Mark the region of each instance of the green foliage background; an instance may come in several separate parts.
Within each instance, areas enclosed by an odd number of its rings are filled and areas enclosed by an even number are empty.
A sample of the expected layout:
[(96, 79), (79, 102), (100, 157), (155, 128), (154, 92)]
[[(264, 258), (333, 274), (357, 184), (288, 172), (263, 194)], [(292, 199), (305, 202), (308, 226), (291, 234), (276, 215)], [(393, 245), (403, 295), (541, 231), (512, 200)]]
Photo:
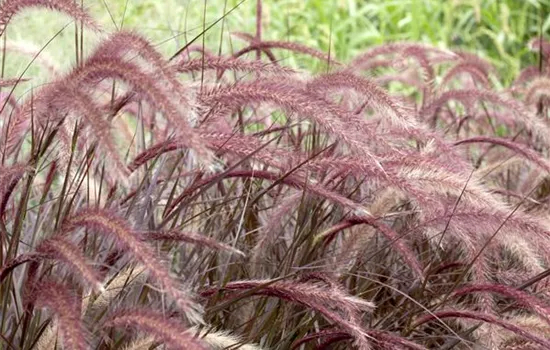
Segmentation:
[[(505, 82), (510, 81), (521, 68), (536, 59), (536, 55), (529, 51), (526, 43), (542, 30), (546, 35), (550, 28), (550, 18), (548, 14), (550, 0), (264, 0), (264, 39), (295, 41), (328, 51), (330, 46), (331, 54), (344, 61), (371, 46), (391, 41), (420, 41), (443, 47), (462, 48), (489, 58), (499, 70)], [(121, 27), (134, 28), (147, 35), (168, 55), (202, 32), (203, 28), (230, 12), (225, 18), (207, 32), (204, 41), (206, 46), (217, 51), (221, 45), (223, 51), (228, 53), (233, 45), (243, 45), (240, 41), (227, 35), (232, 31), (253, 32), (255, 27), (255, 0), (123, 0), (84, 0), (84, 4), (105, 27), (108, 32)], [(30, 41), (39, 46), (43, 45), (70, 20), (57, 15), (31, 11), (17, 17), (10, 26), (9, 39)], [(46, 51), (65, 67), (67, 59), (74, 59), (70, 46), (74, 39), (74, 25), (69, 25)], [(288, 57), (289, 64), (307, 63), (297, 61), (298, 57)]]

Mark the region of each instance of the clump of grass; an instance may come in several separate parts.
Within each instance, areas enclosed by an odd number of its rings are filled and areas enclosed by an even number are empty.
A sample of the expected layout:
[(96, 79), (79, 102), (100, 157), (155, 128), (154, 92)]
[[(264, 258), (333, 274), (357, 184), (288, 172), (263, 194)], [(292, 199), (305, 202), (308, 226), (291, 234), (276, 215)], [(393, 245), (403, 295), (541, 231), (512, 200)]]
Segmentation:
[[(470, 53), (438, 49), (415, 43), (390, 43), (366, 50), (348, 63), (334, 61), (330, 55), (296, 42), (263, 40), (261, 1), (257, 2), (256, 34), (236, 33), (246, 44), (225, 55), (191, 43), (169, 59), (162, 56), (148, 40), (136, 32), (121, 30), (104, 36), (88, 56), (79, 55), (76, 66), (51, 76), (52, 82), (19, 97), (16, 87), (33, 81), (30, 77), (4, 77), (0, 82), (4, 106), (0, 112), (0, 340), (5, 348), (76, 349), (96, 348), (253, 349), (465, 349), (477, 347), (512, 350), (521, 340), (534, 348), (548, 348), (550, 297), (545, 279), (550, 275), (550, 254), (548, 128), (548, 60), (537, 69), (526, 68), (511, 88), (500, 92), (491, 84), (499, 78), (490, 63)], [(45, 7), (62, 12), (96, 30), (97, 26), (83, 8), (72, 1), (8, 1), (0, 5), (0, 23), (4, 29), (14, 15), (30, 7)], [(282, 48), (327, 63), (328, 72), (314, 74), (286, 67), (277, 57)], [(550, 45), (540, 40), (541, 54)]]

